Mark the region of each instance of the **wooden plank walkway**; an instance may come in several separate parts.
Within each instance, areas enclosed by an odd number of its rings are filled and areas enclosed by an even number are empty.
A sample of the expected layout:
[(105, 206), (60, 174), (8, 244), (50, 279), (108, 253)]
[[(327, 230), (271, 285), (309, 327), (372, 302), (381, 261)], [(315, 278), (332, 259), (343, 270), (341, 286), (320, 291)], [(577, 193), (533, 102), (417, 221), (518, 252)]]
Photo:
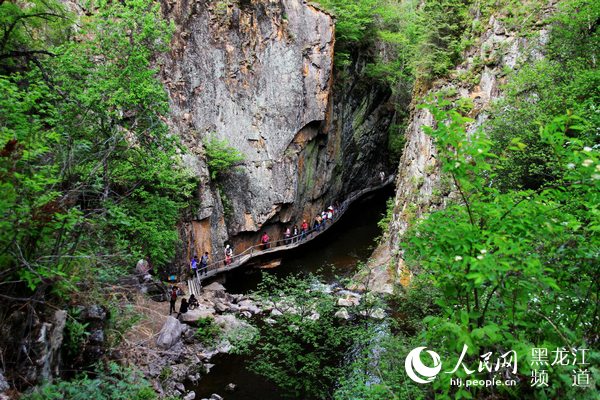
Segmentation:
[(388, 185), (393, 182), (395, 175), (390, 175), (384, 182), (377, 186), (352, 193), (340, 206), (339, 210), (336, 210), (333, 221), (326, 223), (324, 228), (318, 230), (312, 229), (307, 232), (304, 239), (301, 239), (301, 235), (287, 240), (283, 239), (269, 242), (270, 248), (264, 250), (262, 244), (257, 244), (246, 249), (242, 252), (232, 257), (232, 261), (229, 265), (225, 265), (224, 259), (213, 262), (208, 265), (205, 272), (201, 271), (197, 272), (195, 279), (188, 280), (188, 285), (190, 292), (198, 296), (201, 290), (201, 281), (205, 279), (213, 277), (224, 272), (230, 271), (243, 265), (252, 259), (263, 255), (283, 252), (297, 248), (313, 240), (325, 232), (343, 216), (351, 204), (366, 194), (380, 189)]

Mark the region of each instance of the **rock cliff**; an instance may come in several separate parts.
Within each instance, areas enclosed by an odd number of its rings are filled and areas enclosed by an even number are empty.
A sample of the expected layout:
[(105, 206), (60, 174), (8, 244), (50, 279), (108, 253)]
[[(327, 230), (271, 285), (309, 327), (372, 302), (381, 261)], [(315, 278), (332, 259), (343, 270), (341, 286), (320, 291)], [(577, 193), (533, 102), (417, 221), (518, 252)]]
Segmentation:
[(518, 69), (520, 65), (543, 56), (544, 45), (547, 40), (547, 31), (543, 28), (525, 38), (514, 32), (508, 32), (500, 21), (492, 16), (487, 23), (487, 28), (473, 47), (469, 51), (464, 61), (453, 70), (447, 78), (440, 79), (427, 88), (423, 82), (417, 81), (413, 95), (410, 118), (405, 134), (406, 142), (398, 168), (393, 214), (388, 233), (384, 241), (375, 251), (371, 265), (373, 286), (377, 291), (392, 292), (392, 282), (408, 283), (411, 276), (402, 259), (401, 238), (409, 226), (410, 222), (426, 213), (442, 208), (455, 196), (454, 188), (449, 178), (441, 174), (434, 143), (430, 137), (424, 133), (422, 126), (434, 126), (433, 118), (429, 111), (416, 107), (429, 95), (440, 93), (454, 100), (469, 99), (473, 106), (467, 115), (475, 121), (467, 129), (467, 133), (471, 133), (485, 122), (489, 115), (489, 110), (494, 100), (502, 96), (502, 86), (506, 81), (508, 71)]
[[(334, 20), (329, 14), (309, 3), (298, 0), (204, 0), (191, 2), (178, 0), (163, 3), (164, 14), (175, 22), (176, 30), (171, 52), (162, 61), (161, 76), (169, 95), (172, 111), (169, 124), (173, 132), (181, 136), (190, 150), (185, 159), (202, 181), (199, 191), (200, 206), (182, 225), (181, 231), (186, 244), (180, 255), (181, 261), (206, 250), (210, 252), (213, 260), (220, 258), (225, 241), (231, 241), (238, 252), (257, 242), (261, 229), (278, 239), (285, 226), (312, 217), (331, 202), (341, 201), (353, 191), (377, 184), (380, 170), (389, 170), (380, 148), (386, 148), (388, 124), (393, 113), (386, 104), (390, 94), (386, 89), (361, 86), (350, 77), (350, 85), (333, 85)], [(225, 140), (244, 155), (245, 161), (220, 182), (210, 181), (202, 143), (212, 136)]]

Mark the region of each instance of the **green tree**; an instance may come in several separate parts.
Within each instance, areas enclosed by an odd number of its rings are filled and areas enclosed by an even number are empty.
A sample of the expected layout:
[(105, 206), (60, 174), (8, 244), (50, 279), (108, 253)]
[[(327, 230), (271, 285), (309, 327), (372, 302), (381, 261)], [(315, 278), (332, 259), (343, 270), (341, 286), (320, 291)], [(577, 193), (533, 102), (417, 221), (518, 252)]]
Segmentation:
[(561, 177), (560, 160), (555, 157), (548, 144), (542, 141), (539, 135), (539, 126), (551, 123), (555, 116), (570, 113), (580, 116), (579, 129), (566, 132), (570, 136), (586, 140), (590, 146), (598, 143), (597, 128), (600, 124), (600, 118), (597, 107), (600, 102), (600, 73), (596, 61), (600, 55), (600, 35), (591, 23), (600, 11), (597, 1), (575, 0), (561, 3), (559, 12), (550, 19), (550, 39), (547, 49), (547, 58), (525, 65), (509, 77), (511, 82), (506, 86), (504, 99), (497, 102), (492, 113), (492, 121), (484, 128), (494, 143), (494, 152), (501, 153), (516, 137), (528, 147), (526, 152), (514, 152), (497, 161), (498, 167), (504, 169), (494, 184), (503, 190), (518, 189), (537, 189)]
[[(160, 18), (158, 6), (143, 0), (133, 0), (119, 3), (99, 2), (89, 6), (96, 9), (90, 17), (82, 17), (76, 38), (57, 43), (44, 39), (43, 32), (52, 37), (53, 24), (34, 26), (41, 34), (31, 32), (32, 26), (16, 22), (9, 38), (23, 46), (46, 46), (48, 57), (30, 60), (29, 69), (0, 76), (0, 84), (5, 95), (0, 113), (2, 193), (0, 200), (3, 251), (0, 259), (3, 276), (12, 276), (25, 281), (31, 290), (39, 286), (61, 291), (79, 278), (115, 277), (138, 257), (147, 255), (156, 266), (164, 265), (172, 259), (177, 236), (175, 225), (181, 209), (186, 206), (195, 185), (191, 175), (182, 165), (178, 154), (182, 150), (176, 138), (169, 135), (163, 122), (168, 100), (151, 64), (156, 53), (166, 50), (172, 28)], [(67, 15), (51, 2), (47, 14)], [(113, 273), (88, 274), (98, 267)], [(40, 43), (14, 39), (29, 36)], [(34, 21), (32, 16), (18, 21)], [(36, 9), (36, 14), (46, 14)]]
[[(600, 356), (592, 347), (599, 341), (597, 326), (593, 321), (598, 312), (597, 290), (600, 277), (594, 262), (600, 248), (597, 232), (600, 222), (600, 171), (598, 151), (586, 145), (584, 141), (570, 137), (565, 132), (581, 129), (580, 119), (572, 116), (559, 117), (539, 131), (540, 141), (546, 144), (558, 162), (560, 178), (551, 185), (535, 190), (502, 192), (489, 184), (501, 172), (489, 162), (500, 157), (491, 152), (492, 142), (480, 132), (467, 136), (463, 125), (469, 121), (454, 110), (446, 111), (450, 103), (440, 101), (428, 107), (437, 121), (437, 128), (426, 130), (435, 139), (443, 172), (451, 177), (460, 200), (441, 211), (432, 213), (416, 224), (404, 240), (406, 260), (414, 271), (421, 274), (443, 294), (438, 301), (442, 313), (425, 318), (429, 328), (420, 335), (431, 346), (444, 351), (443, 357), (453, 366), (465, 343), (469, 346), (469, 359), (473, 362), (482, 351), (494, 351), (498, 354), (513, 349), (519, 354), (519, 373), (530, 375), (530, 366), (527, 357), (532, 347), (590, 349), (590, 360)], [(594, 392), (571, 387), (573, 367), (564, 368), (552, 367), (550, 371), (551, 386), (545, 391), (536, 392), (536, 396), (592, 398)], [(450, 394), (449, 375), (443, 373), (434, 383), (435, 392)], [(458, 398), (470, 398), (480, 390), (460, 388), (452, 395)], [(514, 152), (526, 151), (525, 146), (515, 138), (507, 150)], [(512, 388), (496, 388), (515, 396)], [(590, 373), (596, 377), (600, 372), (592, 365)], [(457, 376), (466, 378), (465, 371), (458, 370)]]

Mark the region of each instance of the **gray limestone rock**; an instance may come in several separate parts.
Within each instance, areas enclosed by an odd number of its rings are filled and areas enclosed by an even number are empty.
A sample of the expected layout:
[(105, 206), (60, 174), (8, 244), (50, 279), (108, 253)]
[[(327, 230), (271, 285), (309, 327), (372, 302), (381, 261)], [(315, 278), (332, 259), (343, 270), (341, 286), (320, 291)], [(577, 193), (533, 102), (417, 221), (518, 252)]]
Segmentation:
[(350, 316), (346, 308), (343, 308), (339, 310), (333, 315), (337, 318), (343, 319), (346, 320), (350, 319)]
[(194, 400), (196, 397), (196, 393), (193, 391), (189, 391), (183, 398), (183, 400)]
[(192, 323), (196, 322), (201, 319), (210, 318), (214, 317), (215, 313), (215, 309), (206, 305), (200, 304), (199, 307), (193, 310), (189, 310), (185, 313), (180, 315), (180, 321), (188, 323)]
[(5, 377), (3, 371), (0, 370), (0, 393), (7, 391), (10, 387), (10, 386)]
[(179, 341), (184, 330), (184, 325), (179, 322), (176, 318), (169, 316), (162, 327), (156, 340), (156, 344), (161, 348), (165, 349), (169, 349), (175, 345)]

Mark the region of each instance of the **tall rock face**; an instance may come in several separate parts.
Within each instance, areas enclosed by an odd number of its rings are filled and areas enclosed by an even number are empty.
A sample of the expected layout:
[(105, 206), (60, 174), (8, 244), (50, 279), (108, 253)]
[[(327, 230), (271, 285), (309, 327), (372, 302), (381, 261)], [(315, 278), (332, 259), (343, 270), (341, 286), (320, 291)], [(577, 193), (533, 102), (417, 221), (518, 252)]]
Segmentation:
[[(166, 16), (175, 22), (176, 30), (171, 52), (162, 61), (161, 76), (169, 95), (172, 113), (168, 122), (173, 132), (181, 137), (190, 150), (185, 159), (202, 181), (199, 193), (200, 206), (182, 226), (181, 232), (186, 244), (180, 255), (181, 260), (208, 250), (214, 258), (220, 258), (225, 241), (231, 241), (238, 252), (256, 243), (261, 231), (266, 230), (276, 239), (288, 225), (311, 218), (331, 202), (340, 201), (353, 191), (377, 184), (379, 169), (387, 169), (379, 149), (386, 146), (390, 110), (385, 106), (390, 93), (376, 87), (359, 91), (351, 88), (338, 91), (333, 84), (334, 21), (329, 14), (302, 0), (205, 0), (193, 1), (175, 0), (162, 3)], [(244, 155), (245, 161), (217, 183), (210, 180), (202, 143), (212, 136), (226, 141)]]
[(467, 128), (467, 134), (473, 133), (477, 129), (489, 118), (489, 110), (493, 101), (502, 96), (501, 87), (506, 82), (508, 70), (516, 70), (523, 64), (543, 57), (543, 50), (547, 37), (547, 31), (543, 29), (533, 33), (526, 38), (506, 30), (501, 22), (492, 17), (487, 22), (488, 28), (468, 53), (464, 62), (459, 65), (445, 78), (433, 83), (432, 87), (425, 89), (417, 82), (415, 89), (409, 122), (405, 134), (406, 142), (398, 168), (396, 183), (396, 193), (392, 218), (385, 240), (376, 250), (371, 263), (373, 288), (380, 291), (391, 292), (393, 283), (407, 284), (411, 274), (403, 262), (401, 240), (411, 222), (425, 213), (444, 208), (448, 202), (458, 198), (450, 178), (441, 174), (440, 167), (434, 142), (423, 130), (424, 126), (434, 126), (433, 116), (428, 110), (416, 107), (429, 95), (440, 93), (455, 100), (471, 99), (473, 106), (468, 116), (475, 121)]

